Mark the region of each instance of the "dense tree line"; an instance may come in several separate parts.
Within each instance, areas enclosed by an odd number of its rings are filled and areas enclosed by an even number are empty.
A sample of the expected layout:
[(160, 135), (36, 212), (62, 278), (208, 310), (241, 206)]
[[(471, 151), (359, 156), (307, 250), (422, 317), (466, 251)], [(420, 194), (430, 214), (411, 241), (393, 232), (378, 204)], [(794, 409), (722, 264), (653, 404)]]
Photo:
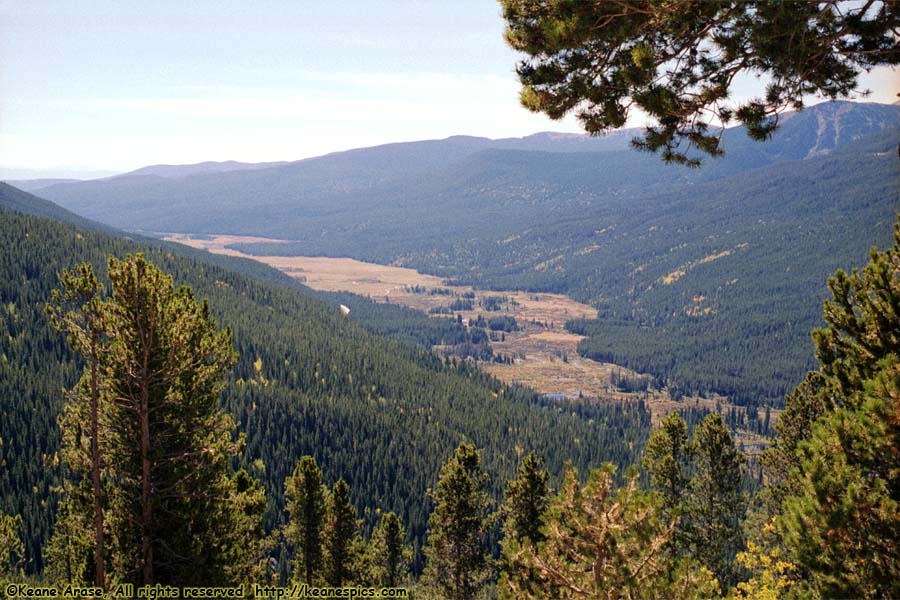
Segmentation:
[[(815, 106), (783, 123), (783, 137), (748, 149), (729, 139), (730, 154), (695, 171), (662, 166), (656, 158), (625, 151), (598, 154), (492, 153), (478, 161), (477, 177), (442, 182), (446, 189), (426, 189), (397, 217), (380, 204), (365, 216), (372, 230), (335, 233), (298, 244), (241, 244), (234, 247), (249, 253), (342, 254), (385, 264), (395, 261), (460, 283), (485, 288), (564, 293), (599, 309), (600, 321), (584, 324), (590, 339), (581, 347), (586, 356), (613, 354), (620, 362), (641, 368), (687, 393), (713, 390), (750, 405), (777, 405), (814, 365), (810, 355), (809, 330), (822, 325), (818, 309), (829, 273), (864, 263), (869, 244), (888, 244), (898, 185), (896, 174), (896, 114), (883, 130), (834, 149), (828, 154), (807, 157), (805, 142), (815, 138), (817, 119), (829, 120), (832, 111), (858, 112), (861, 120), (843, 123), (850, 131), (874, 117), (865, 105), (846, 104), (826, 112), (827, 105)], [(415, 224), (416, 236), (374, 234), (401, 218)], [(759, 161), (769, 150), (781, 157), (779, 165)], [(666, 277), (681, 270), (685, 275), (665, 285)], [(304, 230), (300, 223), (286, 237)], [(731, 254), (702, 262), (727, 251)]]
[[(351, 235), (300, 244), (241, 244), (234, 247), (252, 254), (341, 252), (359, 259), (388, 264), (401, 258), (406, 265), (476, 287), (562, 293), (598, 308), (599, 320), (572, 324), (589, 337), (579, 349), (587, 357), (612, 357), (616, 362), (650, 374), (686, 394), (714, 392), (732, 397), (741, 404), (777, 406), (815, 364), (810, 353), (809, 331), (822, 325), (818, 307), (826, 297), (825, 284), (830, 273), (864, 263), (869, 244), (887, 245), (900, 182), (896, 175), (896, 116), (886, 129), (814, 157), (794, 153), (793, 145), (814, 136), (816, 119), (828, 120), (828, 114), (813, 114), (821, 105), (798, 114), (783, 124), (784, 142), (777, 138), (768, 144), (786, 156), (780, 164), (762, 165), (757, 162), (769, 148), (746, 149), (729, 139), (730, 155), (694, 171), (662, 167), (657, 159), (630, 152), (577, 155), (519, 153), (484, 157), (476, 185), (464, 178), (458, 206), (451, 192), (422, 194), (424, 198), (441, 198), (440, 211), (430, 202), (402, 217), (416, 224), (416, 237)], [(373, 222), (400, 218), (381, 211), (366, 218)], [(502, 220), (489, 212), (504, 209)], [(804, 128), (790, 128), (803, 120)]]
[[(176, 275), (170, 278), (140, 255), (109, 259), (106, 276), (97, 277), (91, 264), (71, 265), (75, 257), (103, 260), (106, 250), (127, 250), (135, 245), (41, 219), (4, 213), (0, 232), (14, 252), (3, 255), (3, 367), (5, 394), (1, 455), (4, 508), (0, 513), (0, 575), (19, 579), (40, 557), (50, 580), (93, 582), (227, 583), (289, 580), (337, 586), (376, 582), (410, 585), (421, 598), (665, 597), (706, 598), (892, 597), (900, 593), (900, 486), (897, 479), (899, 437), (900, 222), (889, 250), (872, 252), (867, 267), (830, 278), (823, 327), (813, 333), (819, 365), (788, 397), (774, 446), (765, 453), (766, 485), (750, 499), (746, 489), (747, 468), (722, 415), (688, 411), (667, 417), (646, 444), (631, 419), (646, 419), (645, 411), (547, 403), (499, 384), (469, 367), (371, 335), (338, 312), (293, 290), (259, 284), (226, 271), (147, 249)], [(56, 391), (58, 423), (33, 421), (37, 400), (29, 373), (53, 348), (70, 371), (64, 408)], [(620, 467), (607, 463), (582, 434), (618, 452)], [(54, 531), (48, 543), (27, 530), (32, 517)], [(38, 485), (47, 486), (37, 511), (23, 511)], [(175, 287), (181, 277), (210, 295), (208, 306), (189, 287)], [(49, 459), (50, 471), (22, 461), (34, 455)], [(301, 323), (304, 337), (290, 334), (289, 323)], [(414, 435), (417, 447), (402, 444), (401, 435)], [(56, 265), (63, 278), (42, 273)], [(42, 313), (49, 297), (50, 319)]]
[(309, 289), (309, 293), (334, 306), (344, 305), (350, 308), (349, 317), (374, 332), (385, 335), (402, 342), (416, 344), (429, 348), (438, 345), (451, 348), (464, 345), (481, 346), (481, 353), (490, 355), (490, 346), (483, 332), (471, 331), (454, 319), (440, 319), (430, 318), (421, 311), (413, 309), (397, 304), (376, 302), (361, 296), (345, 292), (314, 292)]
[[(421, 553), (429, 511), (423, 496), (440, 464), (440, 456), (465, 436), (483, 448), (486, 469), (501, 476), (514, 470), (517, 448), (541, 451), (553, 468), (560, 469), (567, 458), (582, 466), (610, 458), (621, 464), (633, 463), (649, 432), (649, 414), (640, 406), (609, 407), (551, 402), (523, 389), (502, 385), (464, 362), (437, 357), (419, 345), (400, 344), (374, 334), (329, 306), (295, 288), (259, 283), (222, 268), (179, 257), (168, 247), (157, 248), (90, 232), (40, 218), (2, 213), (0, 268), (1, 331), (0, 342), (0, 401), (4, 419), (0, 420), (3, 468), (0, 472), (0, 510), (7, 515), (22, 515), (23, 567), (33, 573), (46, 567), (44, 547), (51, 534), (62, 473), (57, 417), (62, 413), (63, 389), (73, 389), (85, 364), (67, 346), (66, 337), (54, 331), (42, 309), (59, 283), (57, 274), (81, 261), (89, 261), (103, 286), (109, 286), (105, 265), (109, 254), (120, 256), (139, 251), (173, 277), (175, 285), (190, 284), (198, 298), (208, 298), (212, 317), (231, 328), (237, 358), (220, 401), (247, 443), (236, 464), (262, 483), (266, 497), (265, 528), (271, 532), (283, 521), (283, 482), (300, 456), (313, 455), (327, 469), (328, 485), (342, 477), (354, 492), (352, 499), (367, 533), (377, 524), (376, 506), (399, 515), (416, 550), (416, 569), (421, 569)], [(499, 495), (499, 482), (490, 491)]]
[(242, 439), (234, 440), (234, 422), (218, 405), (227, 372), (236, 359), (229, 329), (219, 331), (206, 303), (198, 303), (189, 287), (175, 287), (168, 277), (139, 254), (108, 261), (109, 293), (105, 295), (89, 264), (83, 263), (61, 273), (62, 286), (47, 309), (55, 326), (68, 334), (70, 343), (86, 362), (82, 377), (70, 391), (59, 423), (62, 440), (60, 455), (64, 468), (62, 501), (47, 552), (50, 573), (73, 585), (88, 582), (107, 588), (126, 583), (151, 586), (161, 581), (179, 585), (201, 584), (209, 580), (234, 583), (256, 580), (265, 503), (261, 487), (241, 472), (231, 476), (231, 462), (239, 453)]

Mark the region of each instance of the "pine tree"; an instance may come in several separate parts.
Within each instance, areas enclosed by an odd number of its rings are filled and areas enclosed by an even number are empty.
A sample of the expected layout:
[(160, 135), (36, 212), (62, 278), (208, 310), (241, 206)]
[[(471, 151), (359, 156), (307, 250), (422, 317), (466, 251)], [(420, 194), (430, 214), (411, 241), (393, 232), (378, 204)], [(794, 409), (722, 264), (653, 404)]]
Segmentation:
[(92, 533), (91, 520), (91, 508), (88, 491), (84, 481), (76, 484), (66, 477), (61, 487), (62, 495), (57, 508), (52, 534), (48, 543), (44, 549), (46, 564), (45, 575), (50, 583), (70, 583), (74, 585), (89, 585), (95, 582), (96, 573), (93, 564), (95, 538)]
[(473, 444), (461, 443), (453, 456), (442, 468), (437, 486), (430, 494), (435, 506), (429, 520), (427, 545), (425, 549), (427, 565), (423, 578), (429, 584), (434, 585), (448, 600), (473, 600), (487, 581), (490, 574), (490, 567), (485, 543), (490, 523), (490, 499), (485, 490), (488, 478), (481, 468), (479, 454)]
[(338, 479), (327, 499), (326, 521), (323, 533), (325, 580), (331, 587), (340, 587), (356, 581), (363, 549), (362, 540), (358, 532), (359, 524), (356, 511), (351, 503), (349, 487), (343, 479)]
[(502, 511), (504, 518), (504, 538), (521, 542), (526, 539), (536, 544), (544, 539), (541, 529), (545, 512), (549, 497), (548, 481), (549, 475), (542, 460), (533, 452), (529, 452), (522, 460), (518, 468), (516, 478), (508, 482)]
[(0, 512), (0, 578), (17, 575), (21, 569), (24, 556), (24, 545), (21, 539), (20, 531), (22, 527), (22, 519), (20, 515), (10, 516)]
[(407, 534), (398, 516), (391, 511), (382, 515), (380, 522), (373, 534), (370, 546), (370, 562), (372, 566), (373, 584), (384, 587), (396, 587), (407, 580), (412, 557), (412, 552), (405, 542)]
[[(220, 527), (223, 522), (234, 522), (235, 481), (230, 478), (230, 465), (243, 440), (233, 441), (234, 421), (218, 407), (226, 371), (234, 362), (230, 331), (218, 331), (205, 302), (197, 302), (188, 287), (175, 288), (171, 279), (139, 254), (109, 261), (110, 296), (101, 302), (91, 272), (85, 267), (64, 281), (68, 289), (89, 290), (90, 308), (87, 332), (97, 331), (103, 352), (93, 352), (94, 347), (74, 340), (75, 349), (87, 354), (89, 367), (70, 397), (92, 399), (87, 410), (84, 402), (68, 402), (61, 424), (64, 442), (62, 457), (72, 476), (55, 529), (52, 553), (59, 562), (54, 571), (82, 577), (86, 522), (96, 522), (96, 486), (87, 487), (84, 475), (94, 470), (98, 447), (102, 469), (103, 528), (110, 531), (104, 554), (109, 556), (107, 585), (124, 582), (147, 584), (236, 583), (235, 555), (225, 548), (256, 547), (254, 538), (237, 540), (235, 536), (252, 532)], [(91, 453), (80, 451), (83, 435), (78, 424), (87, 413), (96, 415)], [(70, 313), (51, 308), (51, 315), (77, 334)]]
[(247, 584), (267, 582), (268, 555), (273, 546), (273, 539), (266, 535), (263, 520), (267, 509), (265, 492), (260, 481), (252, 477), (244, 470), (240, 469), (230, 478), (227, 488), (228, 510), (222, 511), (222, 518), (217, 522), (220, 542), (215, 549), (218, 561), (225, 565), (225, 581)]
[(765, 520), (780, 513), (781, 504), (786, 497), (799, 492), (797, 481), (792, 475), (800, 465), (798, 451), (801, 443), (810, 437), (813, 424), (818, 418), (833, 410), (833, 403), (828, 392), (825, 378), (819, 372), (810, 372), (798, 386), (786, 397), (785, 408), (779, 416), (775, 426), (776, 434), (770, 447), (764, 452), (762, 461), (767, 483), (759, 499), (765, 512)]
[(326, 512), (326, 490), (322, 482), (322, 473), (313, 457), (306, 455), (299, 460), (292, 474), (285, 482), (285, 500), (289, 518), (285, 534), (286, 538), (295, 550), (294, 579), (312, 585), (316, 583), (321, 575), (324, 560), (322, 543)]
[[(503, 568), (498, 587), (503, 598), (511, 589), (526, 589), (533, 590), (533, 586), (541, 585), (532, 568), (518, 568), (515, 558), (523, 545), (533, 545), (544, 541), (545, 537), (542, 531), (549, 498), (548, 480), (549, 476), (543, 462), (534, 452), (530, 452), (521, 460), (515, 479), (508, 482), (501, 511), (504, 518), (503, 532), (504, 536), (501, 545)], [(516, 579), (515, 585), (510, 585), (507, 579)]]
[(900, 227), (900, 222), (896, 223), (892, 248), (882, 252), (872, 249), (869, 265), (848, 275), (839, 270), (829, 283), (832, 299), (824, 303), (824, 317), (827, 327), (813, 333), (820, 366), (788, 399), (785, 413), (793, 417), (779, 425), (779, 443), (768, 460), (782, 477), (778, 529), (789, 557), (801, 567), (817, 592), (823, 596), (872, 598), (900, 596), (900, 475), (900, 369), (897, 358), (900, 354)]
[(692, 452), (696, 471), (689, 483), (683, 513), (684, 533), (690, 554), (714, 573), (721, 585), (729, 587), (735, 583), (737, 575), (734, 564), (735, 557), (743, 547), (742, 523), (746, 512), (746, 502), (741, 489), (741, 466), (744, 460), (743, 456), (735, 447), (732, 437), (720, 415), (712, 412), (695, 429), (692, 444)]
[(691, 452), (687, 432), (687, 425), (679, 412), (672, 412), (661, 422), (660, 427), (651, 434), (643, 455), (643, 467), (650, 474), (652, 486), (662, 494), (664, 510), (671, 515), (679, 512), (690, 477)]
[(884, 360), (882, 371), (866, 382), (864, 390), (844, 399), (844, 404), (815, 422), (809, 439), (798, 448), (799, 464), (796, 494), (786, 498), (781, 523), (785, 543), (794, 559), (807, 570), (816, 589), (825, 597), (879, 598), (900, 596), (900, 361), (895, 355)]
[(813, 332), (817, 358), (820, 363), (820, 371), (828, 385), (828, 390), (838, 402), (861, 390), (865, 382), (882, 369), (881, 360), (892, 354), (900, 354), (900, 306), (897, 299), (900, 295), (900, 221), (894, 225), (894, 241), (892, 247), (883, 252), (871, 249), (869, 263), (861, 270), (854, 269), (849, 275), (840, 269), (827, 282), (832, 298), (824, 303), (823, 318), (828, 326)]
[(91, 483), (91, 508), (93, 515), (93, 559), (95, 567), (95, 583), (104, 589), (106, 585), (104, 511), (105, 500), (101, 482), (100, 415), (100, 363), (105, 350), (102, 326), (102, 289), (90, 264), (83, 263), (70, 270), (63, 271), (60, 276), (61, 290), (53, 290), (53, 301), (46, 309), (52, 324), (56, 329), (67, 333), (71, 347), (83, 355), (88, 363), (82, 381), (69, 396), (69, 409), (65, 420), (68, 426), (74, 424), (73, 413), (83, 412), (86, 403), (90, 457), (82, 460), (73, 455), (81, 452), (80, 440), (65, 436), (67, 457), (70, 465), (82, 463), (82, 469), (89, 472)]
[(641, 492), (634, 476), (617, 491), (613, 484), (614, 467), (607, 464), (592, 472), (587, 483), (582, 487), (574, 470), (568, 469), (560, 492), (551, 502), (546, 516), (545, 541), (539, 544), (523, 544), (510, 558), (512, 567), (521, 570), (531, 570), (533, 579), (506, 577), (501, 579), (501, 596), (521, 600), (556, 598), (614, 599), (623, 598), (707, 598), (715, 596), (719, 588), (710, 571), (688, 558), (675, 561), (664, 550), (673, 537), (674, 525), (661, 519), (661, 505), (658, 495)]
[[(754, 139), (766, 140), (776, 128), (781, 110), (802, 108), (805, 96), (816, 94), (833, 99), (853, 95), (860, 72), (878, 65), (900, 65), (895, 36), (900, 19), (896, 2), (872, 1), (856, 5), (839, 0), (801, 2), (662, 0), (655, 2), (597, 2), (546, 0), (500, 0), (507, 23), (506, 40), (514, 48), (528, 55), (516, 68), (522, 85), (521, 102), (529, 110), (543, 112), (555, 120), (573, 112), (589, 133), (596, 134), (624, 126), (633, 106), (657, 121), (635, 145), (645, 151), (661, 151), (663, 160), (698, 165), (693, 149), (714, 156), (721, 155), (721, 132), (710, 123), (740, 120)], [(740, 74), (755, 74), (771, 81), (762, 93), (743, 103), (734, 103), (731, 92), (732, 81)]]
[(109, 397), (110, 461), (123, 476), (113, 488), (111, 529), (115, 538), (118, 573), (127, 573), (138, 564), (141, 584), (207, 581), (220, 578), (225, 565), (212, 561), (208, 551), (218, 543), (213, 532), (228, 494), (228, 473), (231, 459), (240, 448), (232, 440), (234, 425), (230, 417), (218, 408), (219, 395), (224, 387), (224, 375), (236, 359), (229, 330), (218, 331), (205, 302), (199, 304), (188, 287), (175, 288), (171, 278), (137, 254), (121, 261), (109, 258), (110, 297), (105, 306), (104, 330), (111, 342), (103, 363), (104, 388)]

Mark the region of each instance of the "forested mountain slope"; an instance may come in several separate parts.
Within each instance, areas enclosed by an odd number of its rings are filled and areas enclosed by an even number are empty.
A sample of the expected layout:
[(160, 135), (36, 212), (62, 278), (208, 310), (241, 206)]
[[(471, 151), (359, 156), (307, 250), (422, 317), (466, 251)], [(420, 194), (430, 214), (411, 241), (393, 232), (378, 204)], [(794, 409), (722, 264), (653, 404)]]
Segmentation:
[(409, 525), (412, 537), (420, 544), (429, 510), (424, 498), (442, 463), (461, 439), (470, 439), (484, 449), (485, 463), (498, 487), (513, 471), (519, 452), (533, 448), (543, 455), (556, 473), (567, 458), (584, 467), (609, 459), (628, 465), (636, 459), (649, 430), (648, 414), (640, 407), (594, 407), (578, 404), (561, 406), (540, 399), (527, 390), (506, 387), (475, 370), (443, 361), (418, 346), (404, 345), (373, 334), (328, 305), (295, 289), (258, 282), (220, 267), (178, 256), (166, 248), (150, 247), (43, 218), (13, 213), (4, 202), (0, 211), (0, 369), (0, 436), (3, 440), (0, 476), (0, 508), (4, 513), (23, 515), (29, 570), (42, 568), (41, 545), (47, 540), (55, 503), (51, 489), (59, 477), (56, 456), (60, 441), (56, 420), (63, 399), (62, 390), (75, 382), (79, 369), (62, 336), (51, 330), (43, 311), (61, 269), (89, 260), (102, 273), (107, 255), (140, 251), (208, 301), (220, 324), (231, 327), (240, 359), (222, 400), (248, 439), (243, 463), (264, 482), (269, 500), (269, 526), (282, 519), (283, 480), (302, 454), (314, 454), (330, 478), (346, 478), (368, 523), (373, 521), (375, 507), (398, 512)]
[[(163, 177), (155, 170), (142, 170), (108, 179), (61, 184), (41, 189), (41, 195), (77, 213), (121, 228), (199, 233), (244, 233), (304, 240), (313, 235), (335, 252), (342, 251), (330, 237), (344, 226), (365, 225), (383, 210), (401, 204), (422, 205), (443, 216), (450, 236), (464, 235), (468, 223), (490, 216), (500, 208), (463, 181), (453, 185), (472, 166), (491, 165), (496, 154), (490, 153), (474, 161), (468, 159), (487, 150), (518, 150), (524, 152), (595, 154), (594, 158), (559, 157), (559, 162), (582, 161), (578, 166), (558, 175), (561, 183), (584, 190), (593, 205), (602, 205), (621, 195), (633, 195), (645, 186), (713, 179), (786, 160), (795, 160), (831, 151), (862, 136), (900, 125), (900, 107), (840, 102), (818, 105), (788, 117), (774, 139), (764, 144), (750, 141), (739, 127), (726, 132), (727, 155), (696, 170), (661, 165), (657, 159), (627, 150), (631, 132), (618, 132), (602, 139), (541, 134), (520, 139), (502, 140), (457, 136), (442, 140), (402, 143), (347, 151), (270, 168), (219, 173), (199, 172), (193, 176)], [(447, 197), (473, 196), (482, 201), (463, 216), (444, 204)], [(541, 198), (541, 188), (532, 189), (523, 182), (521, 189), (509, 188), (507, 194), (524, 198)], [(435, 186), (421, 185), (437, 178), (447, 183), (443, 199), (434, 197)], [(548, 197), (550, 207), (567, 198)], [(514, 172), (535, 179), (526, 168)], [(548, 164), (541, 174), (557, 174)], [(538, 161), (553, 159), (537, 156)]]
[(431, 319), (425, 313), (397, 305), (380, 304), (364, 297), (348, 293), (321, 292), (312, 290), (303, 285), (296, 279), (256, 261), (237, 257), (207, 253), (184, 245), (133, 234), (128, 234), (105, 225), (83, 218), (48, 201), (4, 183), (0, 182), (0, 208), (35, 216), (40, 216), (75, 225), (93, 231), (131, 240), (146, 246), (150, 246), (188, 258), (220, 266), (260, 282), (276, 284), (301, 290), (335, 307), (342, 304), (351, 308), (350, 318), (361, 323), (372, 331), (385, 334), (402, 341), (419, 344), (427, 348), (437, 345), (475, 345), (483, 355), (490, 352), (488, 340), (483, 340), (459, 324), (448, 319)]
[(383, 263), (397, 263), (483, 287), (563, 292), (600, 308), (601, 320), (573, 325), (592, 339), (581, 346), (584, 354), (618, 362), (653, 374), (675, 392), (725, 393), (746, 404), (778, 403), (811, 364), (808, 331), (817, 324), (826, 275), (864, 263), (869, 246), (887, 244), (900, 190), (900, 167), (896, 159), (896, 141), (900, 132), (900, 107), (833, 101), (785, 116), (773, 139), (763, 144), (749, 140), (741, 128), (725, 131), (726, 156), (692, 170), (660, 163), (659, 158), (624, 149), (628, 132), (588, 143), (577, 137), (534, 136), (517, 141), (462, 138), (361, 149), (258, 171), (168, 179), (135, 177), (53, 186), (40, 192), (77, 211), (123, 227), (172, 231), (251, 234), (297, 241), (286, 244), (242, 244), (238, 248), (248, 253), (346, 256)]

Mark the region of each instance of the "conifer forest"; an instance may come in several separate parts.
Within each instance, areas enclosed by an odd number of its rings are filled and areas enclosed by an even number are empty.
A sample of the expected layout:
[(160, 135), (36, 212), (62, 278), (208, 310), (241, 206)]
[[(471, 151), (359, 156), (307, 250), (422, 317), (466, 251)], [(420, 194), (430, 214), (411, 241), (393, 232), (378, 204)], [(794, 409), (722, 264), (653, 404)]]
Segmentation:
[[(0, 598), (412, 598), (426, 600), (656, 599), (795, 600), (900, 598), (900, 105), (877, 94), (899, 95), (900, 4), (892, 1), (510, 0), (380, 6), (364, 3), (229, 7), (204, 1), (190, 7), (92, 6), (79, 0), (71, 7), (0, 7), (0, 54), (12, 98), (0, 106)], [(81, 143), (70, 164), (102, 165), (99, 152), (123, 128), (134, 143), (117, 146), (124, 162), (164, 148), (173, 158), (134, 170), (65, 176), (28, 152), (71, 153), (54, 119), (86, 119), (96, 104), (113, 123)], [(138, 83), (122, 66), (171, 78), (172, 88), (146, 98), (67, 96), (81, 85), (54, 71), (92, 56), (106, 67), (72, 72), (144, 93), (162, 80)], [(270, 161), (278, 129), (311, 116), (334, 130), (333, 143), (292, 162)], [(434, 136), (431, 124), (465, 109), (471, 127), (518, 122), (570, 129), (515, 137)], [(236, 153), (220, 132), (229, 118), (250, 162), (190, 160), (197, 139)], [(43, 76), (70, 106), (45, 123), (18, 121), (42, 106)], [(224, 84), (248, 75), (269, 78), (265, 101)], [(222, 56), (165, 32), (170, 25), (200, 44), (222, 36)], [(171, 119), (186, 129), (184, 137), (156, 144)], [(151, 128), (133, 129), (128, 111), (143, 111)], [(475, 53), (440, 54), (451, 39)], [(279, 90), (288, 71), (303, 94)], [(253, 136), (241, 137), (241, 120), (252, 112)], [(495, 47), (507, 74), (490, 74)], [(492, 103), (502, 80), (501, 113)], [(372, 64), (364, 75), (345, 65)]]

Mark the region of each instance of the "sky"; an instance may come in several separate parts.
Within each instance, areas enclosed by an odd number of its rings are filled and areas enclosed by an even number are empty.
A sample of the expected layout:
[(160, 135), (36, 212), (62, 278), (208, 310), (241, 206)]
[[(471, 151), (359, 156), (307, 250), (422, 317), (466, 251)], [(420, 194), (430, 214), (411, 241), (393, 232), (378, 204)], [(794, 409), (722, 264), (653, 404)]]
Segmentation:
[[(266, 1), (0, 0), (0, 168), (24, 176), (96, 175), (130, 170), (150, 164), (232, 160), (255, 162), (298, 159), (356, 147), (465, 134), (496, 138), (528, 135), (540, 131), (580, 132), (573, 118), (557, 122), (519, 107), (515, 65), (518, 55), (505, 45), (499, 5), (492, 0), (414, 0)], [(875, 92), (870, 101), (895, 102), (897, 72), (882, 70), (861, 82)]]

